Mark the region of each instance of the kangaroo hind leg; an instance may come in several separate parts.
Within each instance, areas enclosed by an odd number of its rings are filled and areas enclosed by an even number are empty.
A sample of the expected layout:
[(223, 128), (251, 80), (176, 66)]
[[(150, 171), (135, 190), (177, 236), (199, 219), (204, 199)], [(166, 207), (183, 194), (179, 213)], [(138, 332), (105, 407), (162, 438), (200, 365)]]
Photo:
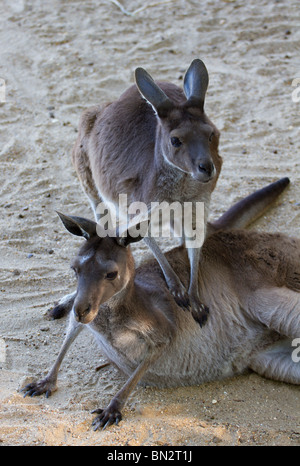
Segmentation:
[(293, 341), (289, 339), (285, 339), (277, 342), (272, 345), (265, 350), (255, 355), (251, 360), (249, 366), (255, 372), (267, 378), (288, 383), (300, 385), (300, 363), (299, 358), (296, 353), (297, 351), (293, 345)]
[(284, 337), (293, 338), (300, 337), (300, 293), (289, 289), (285, 287), (274, 287), (270, 288), (262, 288), (257, 290), (251, 294), (248, 300), (248, 310), (252, 318), (268, 327), (269, 329), (274, 330)]
[(48, 309), (47, 314), (46, 313), (48, 320), (52, 320), (59, 319), (69, 314), (72, 309), (76, 295), (76, 291), (74, 292), (66, 295), (62, 298), (59, 301), (53, 308)]

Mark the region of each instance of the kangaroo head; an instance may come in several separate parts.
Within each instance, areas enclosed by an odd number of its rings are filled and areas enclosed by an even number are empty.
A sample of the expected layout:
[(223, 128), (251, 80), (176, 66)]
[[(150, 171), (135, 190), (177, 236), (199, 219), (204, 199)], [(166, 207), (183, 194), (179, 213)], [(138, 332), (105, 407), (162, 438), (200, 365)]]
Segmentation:
[(204, 102), (209, 79), (206, 67), (201, 60), (196, 59), (191, 64), (185, 75), (184, 82), (184, 91), (186, 99), (180, 103), (174, 103), (143, 68), (137, 68), (135, 74), (137, 87), (142, 95), (152, 106), (157, 114), (158, 122), (157, 144), (156, 149), (160, 151), (167, 163), (188, 174), (193, 178), (202, 183), (210, 183), (214, 185), (221, 169), (221, 158), (218, 153), (219, 131), (206, 115), (204, 111)]
[(93, 221), (79, 217), (69, 216), (58, 213), (59, 216), (67, 230), (74, 235), (83, 237), (87, 240), (81, 247), (72, 263), (71, 267), (75, 272), (77, 279), (77, 292), (73, 307), (73, 311), (77, 320), (82, 323), (86, 324), (91, 322), (95, 318), (98, 313), (100, 306), (122, 290), (126, 288), (134, 273), (134, 265), (132, 256), (130, 250), (127, 246), (133, 242), (141, 240), (142, 236), (132, 236), (130, 228), (120, 236), (114, 237), (98, 235), (100, 226)]

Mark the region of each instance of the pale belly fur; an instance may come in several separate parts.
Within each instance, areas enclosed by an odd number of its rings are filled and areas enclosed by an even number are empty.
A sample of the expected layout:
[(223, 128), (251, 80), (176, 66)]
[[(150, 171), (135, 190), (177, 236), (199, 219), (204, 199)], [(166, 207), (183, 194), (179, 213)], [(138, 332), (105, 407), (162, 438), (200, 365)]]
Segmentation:
[[(227, 332), (225, 345), (222, 338), (218, 340), (214, 335), (213, 323), (207, 325), (201, 329), (198, 324), (193, 321), (192, 317), (185, 315), (185, 319), (191, 319), (190, 324), (186, 330), (182, 330), (166, 347), (161, 349), (161, 354), (150, 369), (145, 373), (141, 381), (142, 384), (151, 385), (159, 387), (171, 387), (189, 385), (198, 385), (205, 382), (221, 379), (243, 372), (247, 367), (251, 356), (263, 343), (265, 337), (250, 330), (247, 336), (237, 328), (235, 333), (232, 329)], [(101, 349), (110, 360), (125, 374), (130, 375), (135, 369), (147, 351), (146, 343), (132, 331), (124, 329), (115, 334), (113, 342), (94, 328), (88, 325)]]

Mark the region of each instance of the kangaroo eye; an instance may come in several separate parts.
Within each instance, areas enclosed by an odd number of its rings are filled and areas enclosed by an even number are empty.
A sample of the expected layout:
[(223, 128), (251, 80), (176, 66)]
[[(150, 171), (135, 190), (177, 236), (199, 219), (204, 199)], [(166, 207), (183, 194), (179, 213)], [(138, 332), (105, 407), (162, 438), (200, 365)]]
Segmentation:
[(209, 142), (212, 142), (212, 140), (215, 134), (216, 133), (212, 132), (209, 137)]
[(108, 280), (113, 280), (117, 277), (118, 273), (116, 270), (115, 272), (111, 272), (107, 273), (105, 278)]
[(179, 138), (175, 137), (171, 137), (171, 144), (175, 147), (179, 147), (183, 144), (182, 143)]

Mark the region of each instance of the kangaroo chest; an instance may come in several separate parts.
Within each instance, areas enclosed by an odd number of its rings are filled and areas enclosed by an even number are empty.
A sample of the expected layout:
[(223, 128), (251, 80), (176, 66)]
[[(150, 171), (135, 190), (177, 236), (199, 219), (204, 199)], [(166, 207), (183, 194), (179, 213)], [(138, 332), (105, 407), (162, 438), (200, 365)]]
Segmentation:
[[(202, 329), (191, 319), (183, 334), (174, 338), (170, 343), (160, 350), (161, 354), (154, 364), (149, 369), (142, 378), (141, 383), (161, 387), (170, 387), (197, 384), (233, 375), (237, 371), (234, 367), (235, 354), (229, 351), (224, 355), (224, 348), (216, 342), (213, 346), (215, 351), (211, 351), (212, 340), (211, 335), (206, 339), (204, 335), (208, 329)], [(129, 329), (125, 326), (116, 330), (106, 324), (105, 320), (97, 319), (96, 323), (87, 324), (89, 328), (104, 354), (111, 361), (125, 374), (131, 375), (150, 349), (147, 343), (139, 333)], [(246, 358), (242, 357), (243, 363), (246, 368)]]
[(93, 335), (96, 341), (105, 354), (107, 358), (113, 362), (119, 369), (129, 375), (133, 372), (142, 358), (146, 351), (146, 343), (139, 337), (137, 333), (125, 327), (120, 328), (118, 325), (117, 329), (102, 317), (97, 317), (93, 323), (87, 325)]

